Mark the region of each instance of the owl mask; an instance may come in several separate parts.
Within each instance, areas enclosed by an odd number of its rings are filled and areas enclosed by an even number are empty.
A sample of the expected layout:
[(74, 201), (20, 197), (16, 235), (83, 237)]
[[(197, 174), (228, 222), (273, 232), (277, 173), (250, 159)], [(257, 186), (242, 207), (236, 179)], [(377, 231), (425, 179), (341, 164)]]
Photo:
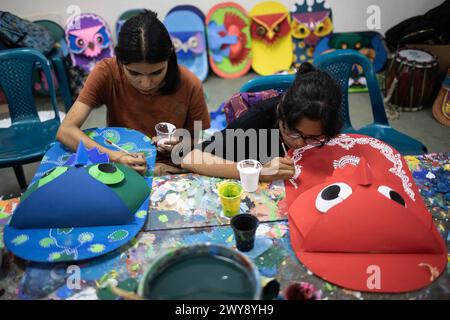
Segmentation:
[(304, 41), (306, 45), (315, 46), (320, 39), (332, 33), (333, 29), (333, 25), (331, 19), (331, 11), (318, 11), (320, 12), (300, 13), (296, 13), (292, 14), (292, 36), (297, 39), (300, 39)]
[(107, 48), (110, 44), (110, 39), (105, 27), (99, 23), (98, 25), (80, 30), (76, 30), (70, 31), (69, 36), (70, 47), (73, 53), (79, 54), (83, 54), (90, 58), (96, 57), (100, 54), (103, 49)]
[(276, 42), (278, 39), (287, 35), (290, 33), (290, 27), (288, 19), (288, 13), (273, 13), (275, 14), (258, 15), (252, 16), (251, 30), (251, 34), (253, 39), (262, 41), (270, 45)]
[(185, 59), (190, 58), (194, 55), (202, 54), (205, 50), (205, 44), (203, 40), (202, 33), (200, 32), (172, 32), (171, 37), (173, 45), (178, 57), (181, 59)]
[(316, 46), (321, 41), (319, 40), (329, 35), (333, 32), (332, 16), (332, 12), (328, 2), (327, 1), (311, 0), (306, 1), (297, 1), (291, 11), (291, 25), (294, 48), (295, 60), (295, 64), (297, 67), (304, 62), (313, 62), (313, 58)]
[(176, 52), (179, 64), (185, 66), (192, 72), (202, 81), (206, 80), (208, 73), (208, 60), (206, 46), (205, 23), (205, 16), (198, 8), (188, 5), (181, 5), (171, 9), (164, 20), (164, 24), (170, 34), (174, 48)]
[(112, 57), (113, 55), (112, 37), (106, 22), (100, 17), (94, 14), (82, 14), (72, 19), (67, 25), (66, 30), (66, 39), (73, 64), (84, 69), (87, 72), (91, 72), (97, 62), (105, 58)]

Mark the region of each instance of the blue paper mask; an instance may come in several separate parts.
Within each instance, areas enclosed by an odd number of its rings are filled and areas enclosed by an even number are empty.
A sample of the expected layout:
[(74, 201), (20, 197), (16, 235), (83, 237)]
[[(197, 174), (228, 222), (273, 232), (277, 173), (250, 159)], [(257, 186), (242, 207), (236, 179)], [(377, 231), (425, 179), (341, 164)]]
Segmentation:
[(70, 157), (63, 166), (54, 167), (31, 184), (23, 196), (9, 223), (5, 228), (5, 242), (11, 252), (24, 259), (42, 262), (81, 260), (109, 252), (132, 239), (144, 224), (149, 201), (150, 187), (144, 178), (132, 169), (120, 164), (109, 163), (108, 156), (95, 149), (88, 150), (80, 143), (77, 152)]

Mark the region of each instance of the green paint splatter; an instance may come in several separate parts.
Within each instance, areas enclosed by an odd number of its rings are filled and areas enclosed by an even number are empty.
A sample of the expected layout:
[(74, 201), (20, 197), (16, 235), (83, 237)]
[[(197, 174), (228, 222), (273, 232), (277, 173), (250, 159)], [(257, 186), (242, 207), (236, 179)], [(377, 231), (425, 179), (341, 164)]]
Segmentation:
[(118, 143), (120, 139), (120, 135), (117, 132), (113, 131), (108, 131), (104, 133), (105, 138), (117, 144)]
[(275, 229), (274, 227), (276, 237), (279, 238), (283, 237), (282, 236), (282, 233), (279, 225), (275, 225)]
[(105, 249), (105, 245), (101, 244), (94, 244), (92, 245), (88, 248), (88, 252), (89, 251), (93, 253), (100, 253), (104, 251)]
[(126, 143), (120, 146), (127, 151), (131, 152), (132, 150), (137, 148), (135, 144), (133, 143)]
[(129, 242), (129, 247), (134, 247), (136, 244), (137, 246), (138, 240), (135, 238), (134, 238), (130, 241)]
[(108, 240), (111, 242), (120, 241), (126, 238), (128, 235), (129, 234), (127, 230), (116, 230), (108, 236)]
[(110, 279), (114, 279), (116, 278), (116, 274), (115, 270), (111, 271), (108, 271), (110, 272), (106, 273), (99, 279), (98, 284), (99, 286), (103, 286), (107, 280), (108, 281)]
[(155, 255), (154, 247), (152, 246), (150, 246), (147, 251), (146, 254), (146, 256), (147, 258), (152, 257)]
[(45, 237), (47, 238), (44, 238), (39, 241), (39, 245), (44, 248), (48, 248), (56, 242), (53, 241), (55, 240), (49, 237)]
[(5, 213), (0, 212), (0, 219), (5, 219), (10, 217), (10, 215)]
[(262, 203), (269, 208), (269, 219), (272, 221), (277, 219), (277, 212), (278, 208), (277, 203), (275, 203), (271, 200), (269, 195), (267, 191), (266, 190), (262, 191)]
[(334, 286), (327, 282), (328, 283), (324, 283), (326, 284), (324, 285), (327, 290), (329, 291), (333, 291), (335, 288)]
[(88, 137), (92, 139), (98, 135), (96, 132), (97, 131), (85, 131), (85, 133)]
[(135, 263), (131, 266), (131, 270), (135, 272), (139, 270), (140, 266), (139, 263)]
[(85, 232), (85, 233), (80, 234), (78, 238), (78, 239), (80, 243), (84, 243), (92, 241), (94, 238), (94, 234), (89, 232)]
[(169, 222), (167, 221), (169, 220), (167, 216), (168, 215), (159, 215), (158, 219), (163, 223)]
[(54, 252), (49, 255), (49, 262), (64, 261), (70, 261), (74, 260), (75, 256), (73, 253), (59, 252)]
[(24, 234), (23, 234), (21, 235), (20, 235), (16, 237), (12, 240), (12, 243), (16, 246), (22, 245), (23, 244), (29, 240), (29, 236)]
[(143, 210), (138, 211), (135, 215), (137, 218), (141, 218), (141, 219), (146, 217), (147, 213), (147, 211)]
[(52, 252), (49, 256), (49, 261), (57, 261), (61, 258), (61, 254), (57, 252), (53, 253)]
[(272, 246), (266, 251), (262, 255), (258, 256), (264, 259), (256, 259), (255, 262), (258, 267), (263, 268), (263, 267), (270, 268), (276, 268), (285, 260), (285, 256), (282, 249)]

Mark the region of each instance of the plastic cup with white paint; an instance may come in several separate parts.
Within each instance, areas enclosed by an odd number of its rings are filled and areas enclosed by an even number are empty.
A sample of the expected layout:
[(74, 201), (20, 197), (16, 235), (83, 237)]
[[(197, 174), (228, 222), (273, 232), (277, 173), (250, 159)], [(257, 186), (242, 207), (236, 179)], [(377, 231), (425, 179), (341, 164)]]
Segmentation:
[(254, 192), (258, 189), (259, 179), (260, 173), (262, 169), (262, 165), (259, 161), (250, 159), (240, 161), (237, 165), (237, 168), (240, 174), (240, 178), (241, 184), (243, 188), (246, 192)]

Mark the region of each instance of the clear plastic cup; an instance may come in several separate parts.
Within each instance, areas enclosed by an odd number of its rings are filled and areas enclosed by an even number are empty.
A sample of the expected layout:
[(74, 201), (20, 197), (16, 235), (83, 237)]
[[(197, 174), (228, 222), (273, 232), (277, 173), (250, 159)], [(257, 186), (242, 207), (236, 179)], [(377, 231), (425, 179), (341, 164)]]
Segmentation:
[(259, 161), (250, 159), (240, 161), (237, 165), (237, 168), (240, 174), (240, 179), (243, 189), (247, 192), (254, 192), (258, 189), (259, 179), (260, 173), (262, 169), (262, 165)]
[(162, 145), (161, 144), (165, 145), (170, 141), (174, 134), (176, 130), (176, 128), (173, 124), (166, 122), (161, 122), (155, 125), (155, 129), (157, 136), (157, 141), (158, 145)]

